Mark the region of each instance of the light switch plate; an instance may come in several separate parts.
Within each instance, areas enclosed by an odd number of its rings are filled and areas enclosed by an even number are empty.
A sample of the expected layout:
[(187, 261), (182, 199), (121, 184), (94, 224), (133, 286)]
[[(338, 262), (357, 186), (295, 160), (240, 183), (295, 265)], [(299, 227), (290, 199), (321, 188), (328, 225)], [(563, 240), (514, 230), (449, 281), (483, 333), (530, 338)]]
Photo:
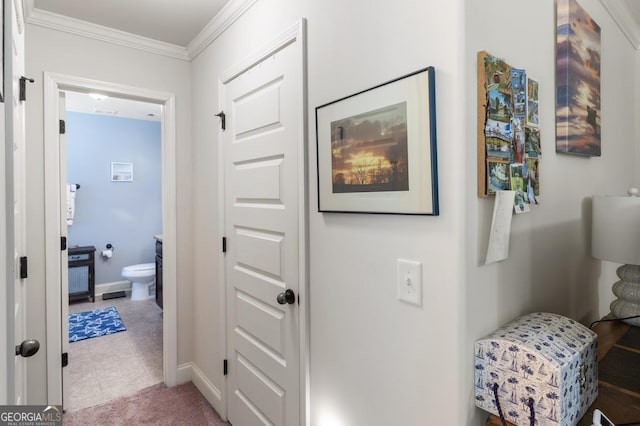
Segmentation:
[(402, 259), (398, 259), (397, 275), (398, 299), (405, 302), (419, 306), (422, 306), (422, 283), (421, 262)]

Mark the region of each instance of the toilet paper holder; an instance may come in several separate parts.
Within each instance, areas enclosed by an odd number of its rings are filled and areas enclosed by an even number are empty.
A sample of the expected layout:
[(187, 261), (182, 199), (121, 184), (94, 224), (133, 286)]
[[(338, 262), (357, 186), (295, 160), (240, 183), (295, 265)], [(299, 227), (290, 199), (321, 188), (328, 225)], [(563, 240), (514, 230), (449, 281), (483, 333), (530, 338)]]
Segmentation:
[(101, 254), (102, 256), (103, 257), (108, 259), (112, 257), (113, 255), (114, 248), (112, 244), (111, 243), (107, 243), (109, 244), (106, 244), (106, 250), (102, 250)]

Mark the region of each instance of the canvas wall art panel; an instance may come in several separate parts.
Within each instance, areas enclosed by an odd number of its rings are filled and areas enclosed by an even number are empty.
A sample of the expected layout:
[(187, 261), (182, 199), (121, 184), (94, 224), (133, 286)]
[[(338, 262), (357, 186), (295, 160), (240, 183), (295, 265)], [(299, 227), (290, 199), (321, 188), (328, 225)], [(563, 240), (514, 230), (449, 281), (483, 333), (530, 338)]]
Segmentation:
[(556, 152), (588, 156), (601, 156), (601, 27), (596, 23), (576, 0), (556, 0), (557, 13), (556, 68)]

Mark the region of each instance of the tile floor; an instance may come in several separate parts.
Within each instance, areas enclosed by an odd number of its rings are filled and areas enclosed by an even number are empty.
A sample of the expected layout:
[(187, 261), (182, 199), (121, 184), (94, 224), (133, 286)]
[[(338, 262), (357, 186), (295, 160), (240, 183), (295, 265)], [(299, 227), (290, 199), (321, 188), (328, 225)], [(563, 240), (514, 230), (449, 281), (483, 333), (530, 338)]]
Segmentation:
[(106, 300), (96, 297), (96, 302), (77, 302), (69, 304), (69, 312), (72, 313), (115, 306), (127, 330), (109, 335), (69, 343), (69, 371), (70, 383), (68, 388), (69, 396), (66, 401), (65, 411), (69, 412), (96, 405), (137, 391), (163, 381), (162, 364), (162, 312), (153, 299), (142, 301), (131, 301), (129, 297)]

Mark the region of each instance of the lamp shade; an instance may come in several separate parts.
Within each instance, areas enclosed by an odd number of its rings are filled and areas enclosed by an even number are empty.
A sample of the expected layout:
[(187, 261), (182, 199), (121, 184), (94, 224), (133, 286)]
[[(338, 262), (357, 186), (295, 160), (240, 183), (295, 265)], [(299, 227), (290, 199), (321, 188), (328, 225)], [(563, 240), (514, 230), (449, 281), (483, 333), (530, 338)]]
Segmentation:
[(632, 196), (602, 196), (598, 195), (593, 197), (592, 238), (592, 256), (599, 259), (619, 263), (634, 265), (640, 265), (640, 197)]

